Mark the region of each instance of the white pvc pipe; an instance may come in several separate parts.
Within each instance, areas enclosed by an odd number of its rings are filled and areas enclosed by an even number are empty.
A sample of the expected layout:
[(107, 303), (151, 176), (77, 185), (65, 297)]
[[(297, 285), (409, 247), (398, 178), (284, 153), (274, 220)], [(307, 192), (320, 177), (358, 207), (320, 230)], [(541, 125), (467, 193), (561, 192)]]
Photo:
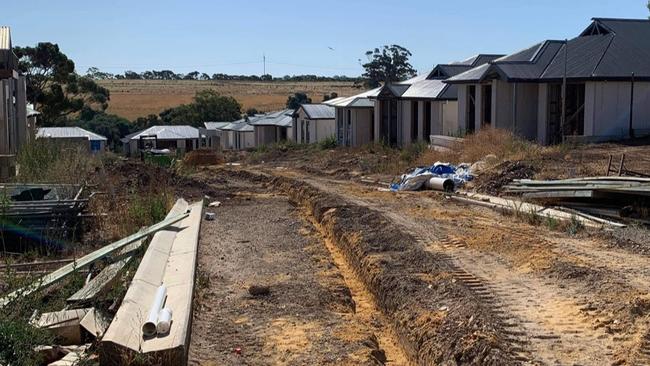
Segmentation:
[(144, 336), (153, 336), (156, 334), (158, 319), (158, 315), (162, 307), (166, 297), (166, 287), (162, 284), (157, 290), (148, 315), (147, 321), (143, 324), (142, 329)]
[(158, 314), (157, 331), (159, 335), (163, 334), (167, 334), (170, 330), (171, 325), (171, 321), (173, 313), (171, 309), (167, 308), (162, 308)]
[(453, 180), (454, 179), (437, 177), (432, 177), (431, 179), (427, 180), (424, 184), (427, 189), (442, 191), (447, 192), (453, 192), (455, 188), (455, 184)]

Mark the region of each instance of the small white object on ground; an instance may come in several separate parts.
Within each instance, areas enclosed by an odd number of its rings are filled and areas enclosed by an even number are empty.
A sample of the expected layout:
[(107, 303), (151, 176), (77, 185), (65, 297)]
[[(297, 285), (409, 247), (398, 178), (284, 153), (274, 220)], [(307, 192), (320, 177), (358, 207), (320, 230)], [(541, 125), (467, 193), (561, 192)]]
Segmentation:
[(143, 324), (142, 329), (144, 336), (152, 336), (156, 334), (156, 329), (158, 321), (158, 315), (165, 301), (167, 293), (165, 285), (161, 285), (157, 290), (146, 322)]
[(220, 201), (213, 201), (215, 202), (211, 202), (208, 206), (209, 207), (218, 207), (222, 204), (221, 203)]
[(171, 309), (167, 308), (160, 309), (158, 316), (158, 322), (156, 327), (158, 335), (163, 335), (169, 333), (171, 325), (171, 321), (173, 313)]
[(206, 212), (208, 213), (205, 213), (205, 220), (210, 221), (211, 221), (215, 220), (216, 216), (215, 213), (210, 212)]

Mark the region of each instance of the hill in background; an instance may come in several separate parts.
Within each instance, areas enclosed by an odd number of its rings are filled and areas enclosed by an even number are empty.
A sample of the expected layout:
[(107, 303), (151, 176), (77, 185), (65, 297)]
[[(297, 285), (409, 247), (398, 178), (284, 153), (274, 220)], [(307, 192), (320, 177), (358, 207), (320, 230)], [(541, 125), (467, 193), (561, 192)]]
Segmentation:
[(132, 120), (152, 114), (157, 114), (168, 108), (191, 102), (196, 92), (207, 89), (213, 89), (221, 94), (234, 97), (243, 105), (243, 110), (250, 108), (255, 108), (261, 111), (270, 111), (284, 108), (288, 97), (297, 92), (305, 92), (316, 103), (322, 101), (324, 94), (336, 93), (340, 96), (350, 96), (362, 91), (351, 82), (332, 81), (328, 82), (287, 82), (283, 81), (263, 82), (231, 81), (161, 80), (97, 80), (98, 84), (109, 89), (110, 93), (110, 102), (107, 112)]

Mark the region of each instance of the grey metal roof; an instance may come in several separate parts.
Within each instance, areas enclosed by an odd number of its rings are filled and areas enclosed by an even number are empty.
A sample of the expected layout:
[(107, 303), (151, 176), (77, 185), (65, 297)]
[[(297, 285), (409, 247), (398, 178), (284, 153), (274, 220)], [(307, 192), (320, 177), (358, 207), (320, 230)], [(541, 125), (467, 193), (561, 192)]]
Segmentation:
[(200, 134), (198, 129), (187, 125), (163, 125), (159, 126), (153, 126), (141, 131), (128, 135), (124, 140), (129, 140), (138, 139), (143, 136), (155, 136), (161, 140), (167, 140), (190, 139), (199, 138)]
[(378, 94), (397, 96), (402, 98), (417, 99), (452, 100), (457, 99), (456, 88), (444, 83), (443, 80), (468, 70), (472, 69), (472, 65), (485, 64), (490, 61), (502, 56), (493, 54), (480, 54), (463, 61), (449, 64), (439, 64), (431, 71), (400, 83), (384, 85)]
[(309, 119), (335, 119), (335, 108), (329, 105), (323, 104), (303, 104), (299, 109), (303, 110)]
[(479, 81), (486, 77), (499, 77), (509, 81), (546, 81), (561, 80), (564, 76), (566, 67), (566, 77), (570, 79), (591, 79), (604, 80), (629, 79), (633, 72), (638, 79), (650, 80), (650, 21), (646, 19), (620, 19), (594, 18), (591, 24), (578, 36), (568, 41), (547, 40), (505, 57), (492, 61), (489, 68), (479, 67), (446, 80), (451, 83), (471, 83)]
[(290, 109), (283, 110), (269, 113), (259, 118), (249, 119), (249, 124), (256, 126), (271, 126), (288, 127), (292, 125), (294, 110)]
[(446, 83), (452, 83), (461, 82), (459, 83), (468, 82), (478, 82), (483, 79), (491, 65), (489, 64), (483, 64), (483, 65), (476, 67), (445, 80)]
[(98, 134), (88, 131), (79, 127), (41, 127), (37, 129), (36, 138), (87, 138), (88, 140), (95, 141), (99, 140), (102, 141), (107, 141), (107, 138)]
[(248, 123), (246, 122), (232, 122), (234, 123), (230, 123), (222, 128), (222, 130), (227, 131), (248, 132), (254, 132), (254, 127)]
[(442, 80), (422, 80), (411, 85), (409, 89), (401, 96), (404, 98), (426, 98), (437, 99), (443, 92), (447, 86)]
[(223, 127), (231, 123), (229, 122), (204, 122), (204, 125), (206, 129), (211, 130), (219, 130)]
[(381, 89), (381, 87), (369, 90), (362, 93), (348, 97), (341, 97), (330, 100), (323, 102), (323, 104), (331, 105), (331, 106), (339, 108), (373, 108), (375, 104), (373, 100), (369, 99), (369, 97), (373, 97), (377, 95)]
[(477, 54), (467, 59), (460, 61), (451, 63), (453, 65), (463, 65), (473, 67), (479, 66), (483, 64), (487, 63), (497, 58), (505, 56), (501, 54)]
[(8, 26), (0, 26), (0, 50), (11, 50), (12, 48), (10, 29)]

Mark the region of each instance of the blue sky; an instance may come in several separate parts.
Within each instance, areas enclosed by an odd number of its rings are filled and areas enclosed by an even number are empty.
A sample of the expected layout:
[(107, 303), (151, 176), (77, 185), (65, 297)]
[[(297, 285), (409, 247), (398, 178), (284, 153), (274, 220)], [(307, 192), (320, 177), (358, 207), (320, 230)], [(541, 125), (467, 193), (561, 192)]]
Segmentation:
[(292, 0), (182, 1), (150, 0), (106, 1), (71, 0), (67, 1), (31, 0), (29, 2), (11, 1), (3, 5), (0, 24), (11, 26), (14, 45), (33, 45), (40, 41), (57, 42), (62, 50), (77, 63), (77, 71), (83, 72), (92, 65), (109, 72), (121, 72), (127, 70), (172, 69), (184, 73), (195, 70), (209, 73), (262, 74), (262, 54), (267, 56), (267, 71), (275, 76), (290, 74), (359, 75), (362, 71), (358, 60), (366, 61), (364, 51), (386, 44), (400, 44), (413, 52), (411, 62), (418, 71), (424, 72), (436, 64), (462, 59), (478, 53), (510, 53), (545, 39), (570, 39), (587, 26), (592, 17), (645, 18), (648, 14), (644, 0), (549, 0), (545, 1), (505, 0), (348, 0), (296, 1)]

